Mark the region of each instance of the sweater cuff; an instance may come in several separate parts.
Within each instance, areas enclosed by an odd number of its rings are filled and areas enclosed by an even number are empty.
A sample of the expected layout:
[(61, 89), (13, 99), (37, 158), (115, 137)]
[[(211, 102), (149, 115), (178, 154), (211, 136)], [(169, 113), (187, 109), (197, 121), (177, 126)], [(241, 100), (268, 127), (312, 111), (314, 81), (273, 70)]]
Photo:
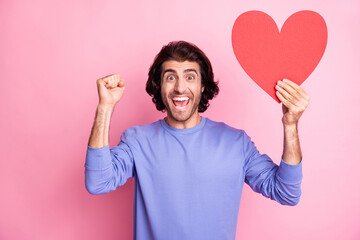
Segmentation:
[(302, 174), (302, 160), (299, 164), (295, 165), (292, 165), (287, 163), (282, 159), (277, 173), (280, 178), (284, 181), (294, 183), (301, 182), (302, 180), (303, 175)]
[(109, 145), (99, 148), (93, 148), (89, 146), (87, 146), (87, 152), (86, 157), (85, 168), (89, 169), (90, 170), (103, 170), (109, 168), (111, 165), (111, 156), (110, 152)]

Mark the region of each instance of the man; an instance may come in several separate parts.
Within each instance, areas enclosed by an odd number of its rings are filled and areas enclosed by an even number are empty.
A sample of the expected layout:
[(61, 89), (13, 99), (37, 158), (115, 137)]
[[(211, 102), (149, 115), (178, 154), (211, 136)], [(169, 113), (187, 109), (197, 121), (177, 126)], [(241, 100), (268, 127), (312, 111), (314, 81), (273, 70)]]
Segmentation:
[(146, 88), (158, 110), (168, 113), (165, 118), (151, 124), (132, 127), (123, 131), (119, 145), (109, 149), (108, 138), (110, 118), (115, 105), (121, 98), (125, 88), (125, 82), (117, 75), (111, 75), (97, 80), (99, 99), (95, 120), (88, 145), (85, 168), (86, 189), (93, 194), (102, 194), (111, 191), (124, 184), (128, 178), (135, 177), (134, 215), (134, 239), (178, 240), (207, 239), (235, 239), (237, 218), (244, 181), (255, 191), (282, 204), (297, 205), (301, 194), (302, 160), (297, 128), (299, 119), (309, 102), (309, 97), (299, 86), (289, 80), (279, 81), (276, 87), (277, 95), (283, 104), (284, 150), (280, 165), (276, 165), (266, 154), (261, 155), (250, 138), (245, 132), (200, 116), (199, 112), (204, 112), (209, 105), (209, 101), (220, 91), (214, 79), (210, 62), (203, 52), (194, 45), (182, 41), (170, 43), (162, 48), (150, 69)]

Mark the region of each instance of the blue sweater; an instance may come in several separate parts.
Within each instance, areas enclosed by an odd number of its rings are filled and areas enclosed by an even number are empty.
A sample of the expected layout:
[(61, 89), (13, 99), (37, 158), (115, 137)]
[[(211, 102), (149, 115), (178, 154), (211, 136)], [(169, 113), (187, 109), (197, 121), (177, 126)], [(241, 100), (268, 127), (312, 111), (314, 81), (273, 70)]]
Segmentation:
[(282, 204), (293, 205), (297, 204), (301, 195), (302, 163), (295, 165), (290, 165), (281, 160), (280, 166), (276, 165), (266, 154), (261, 155), (248, 135), (242, 130), (235, 129), (225, 124), (202, 117), (201, 123), (190, 129), (176, 129), (169, 126), (163, 119), (151, 124), (132, 127), (123, 132), (120, 143), (116, 146), (110, 149), (108, 145), (101, 148), (92, 148), (88, 146), (85, 167), (85, 180), (87, 190), (92, 194), (102, 194), (112, 191), (125, 184), (128, 178), (135, 177), (134, 208), (134, 239), (143, 240), (153, 239), (160, 240), (196, 240), (203, 239), (212, 240), (235, 239), (237, 221), (242, 190), (245, 182), (255, 191)]

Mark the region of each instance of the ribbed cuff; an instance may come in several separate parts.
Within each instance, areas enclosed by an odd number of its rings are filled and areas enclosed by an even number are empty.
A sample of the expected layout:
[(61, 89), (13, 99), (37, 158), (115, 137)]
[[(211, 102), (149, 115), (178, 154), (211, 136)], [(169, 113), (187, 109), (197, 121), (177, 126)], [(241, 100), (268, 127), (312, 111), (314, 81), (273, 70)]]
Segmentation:
[(277, 173), (279, 177), (286, 182), (297, 183), (302, 181), (303, 174), (302, 176), (302, 160), (299, 164), (295, 165), (292, 165), (287, 163), (282, 159)]
[(85, 168), (89, 169), (90, 170), (103, 170), (110, 167), (111, 165), (111, 156), (110, 152), (109, 145), (108, 145), (101, 148), (93, 148), (89, 146), (87, 146), (87, 152), (86, 157)]

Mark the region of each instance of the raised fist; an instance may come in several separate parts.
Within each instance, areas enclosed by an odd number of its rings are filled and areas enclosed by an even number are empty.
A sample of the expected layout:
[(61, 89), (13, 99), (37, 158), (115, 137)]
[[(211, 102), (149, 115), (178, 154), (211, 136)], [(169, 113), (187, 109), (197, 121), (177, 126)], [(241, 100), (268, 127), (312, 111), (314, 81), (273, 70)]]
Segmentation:
[(121, 98), (125, 89), (125, 81), (117, 74), (113, 74), (96, 80), (99, 97), (99, 104), (107, 105), (111, 105), (115, 106), (115, 105)]

